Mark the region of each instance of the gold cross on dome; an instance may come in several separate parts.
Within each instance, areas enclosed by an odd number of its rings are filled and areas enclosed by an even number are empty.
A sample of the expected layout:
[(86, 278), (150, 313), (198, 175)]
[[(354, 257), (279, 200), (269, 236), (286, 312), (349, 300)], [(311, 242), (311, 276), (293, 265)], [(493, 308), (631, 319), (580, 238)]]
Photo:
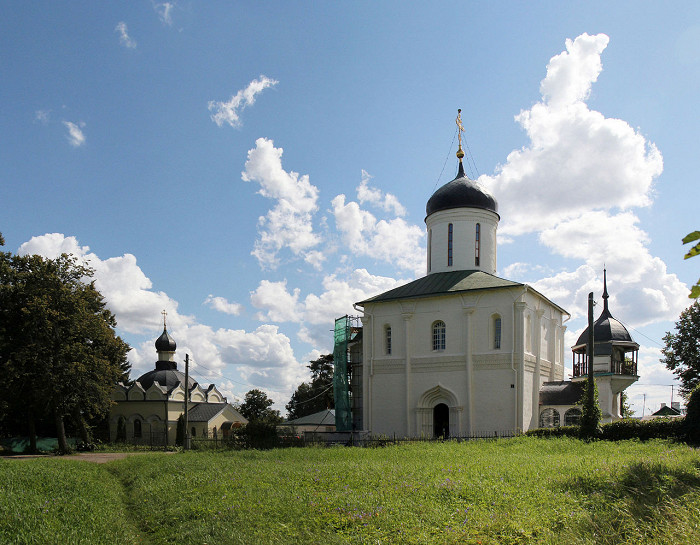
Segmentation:
[(458, 128), (458, 138), (459, 143), (458, 150), (456, 154), (461, 164), (463, 158), (465, 155), (462, 149), (462, 134), (465, 130), (462, 123), (461, 116), (461, 109), (458, 109), (458, 114), (456, 119), (456, 123)]
[(456, 123), (458, 128), (459, 133), (458, 131), (459, 144), (461, 147), (461, 138), (462, 132), (466, 131), (465, 130), (462, 123), (461, 116), (461, 109), (458, 109), (458, 114), (456, 119)]
[(167, 313), (164, 309), (161, 313), (163, 316), (164, 328), (166, 328), (166, 319)]

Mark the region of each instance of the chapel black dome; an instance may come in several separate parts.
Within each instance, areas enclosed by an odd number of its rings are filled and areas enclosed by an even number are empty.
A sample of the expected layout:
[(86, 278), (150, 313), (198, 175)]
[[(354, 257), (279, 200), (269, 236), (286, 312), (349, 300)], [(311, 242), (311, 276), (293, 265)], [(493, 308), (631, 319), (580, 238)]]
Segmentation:
[(160, 336), (155, 342), (155, 347), (158, 352), (176, 352), (176, 343), (172, 337), (168, 333), (165, 327), (163, 332)]
[[(159, 365), (167, 362), (158, 362), (156, 368), (144, 374), (140, 377), (137, 380), (145, 390), (151, 387), (154, 382), (158, 382), (161, 386), (165, 386), (168, 391), (175, 387), (178, 383), (185, 384), (185, 374), (173, 368), (162, 368), (165, 366)], [(191, 388), (197, 383), (190, 377), (188, 377), (189, 388)]]
[[(621, 343), (635, 343), (624, 325), (612, 316), (607, 307), (607, 300), (606, 306), (598, 319), (594, 323), (594, 344), (610, 342)], [(588, 326), (580, 336), (575, 346), (584, 345), (588, 343)]]
[(464, 172), (463, 164), (460, 163), (457, 177), (441, 187), (431, 196), (426, 205), (426, 217), (438, 211), (459, 208), (478, 208), (492, 211), (497, 214), (498, 205), (494, 197), (488, 193), (474, 181), (468, 178)]

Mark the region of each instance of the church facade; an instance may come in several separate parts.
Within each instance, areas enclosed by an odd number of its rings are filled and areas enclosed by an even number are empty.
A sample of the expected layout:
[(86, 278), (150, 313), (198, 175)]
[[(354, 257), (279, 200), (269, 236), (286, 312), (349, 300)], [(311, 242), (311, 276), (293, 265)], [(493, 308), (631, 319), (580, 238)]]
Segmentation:
[[(164, 331), (155, 343), (158, 359), (154, 369), (142, 375), (131, 384), (117, 383), (112, 396), (113, 403), (110, 415), (110, 441), (123, 439), (131, 443), (162, 445), (172, 445), (176, 443), (177, 421), (184, 413), (186, 391), (188, 395), (188, 429), (191, 437), (225, 437), (231, 429), (246, 424), (247, 420), (234, 408), (212, 383), (206, 389), (177, 369), (175, 358), (176, 344), (164, 325)], [(119, 437), (120, 420), (124, 428), (124, 437)]]
[[(362, 307), (362, 333), (356, 345), (352, 399), (354, 427), (378, 435), (421, 437), (515, 433), (542, 426), (576, 424), (580, 416), (580, 383), (587, 371), (581, 364), (573, 382), (565, 380), (565, 356), (564, 337), (568, 312), (530, 286), (496, 276), (496, 234), (499, 218), (496, 199), (464, 174), (460, 141), (458, 175), (431, 195), (426, 207), (427, 249), (427, 276), (358, 303), (355, 307)], [(596, 375), (607, 421), (619, 418), (620, 392), (637, 378), (635, 369), (618, 364), (626, 351), (638, 346), (625, 337), (623, 346), (601, 345), (601, 355), (596, 348)], [(614, 352), (617, 372), (609, 359)]]

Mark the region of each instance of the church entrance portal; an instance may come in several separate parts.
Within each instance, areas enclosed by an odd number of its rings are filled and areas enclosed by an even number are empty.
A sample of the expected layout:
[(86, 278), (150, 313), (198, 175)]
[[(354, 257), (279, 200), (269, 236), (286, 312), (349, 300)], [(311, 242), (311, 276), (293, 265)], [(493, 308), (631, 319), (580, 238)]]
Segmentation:
[(433, 428), (435, 437), (442, 437), (446, 438), (449, 437), (449, 408), (445, 403), (440, 403), (433, 408)]

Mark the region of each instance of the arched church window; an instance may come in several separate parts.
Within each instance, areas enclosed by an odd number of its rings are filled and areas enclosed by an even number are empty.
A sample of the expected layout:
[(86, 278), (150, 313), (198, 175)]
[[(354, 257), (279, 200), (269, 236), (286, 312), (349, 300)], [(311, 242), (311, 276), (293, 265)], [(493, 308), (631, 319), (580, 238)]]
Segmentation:
[(453, 263), (453, 225), (451, 222), (448, 226), (448, 261), (447, 265), (452, 267)]
[(196, 436), (196, 428), (193, 426), (191, 429), (191, 436), (194, 437)]
[(555, 409), (551, 408), (547, 408), (541, 412), (540, 417), (539, 427), (543, 428), (547, 428), (558, 427), (560, 424), (560, 416), (559, 412)]
[(142, 424), (140, 419), (135, 419), (133, 424), (134, 428), (134, 438), (141, 438), (142, 436)]
[(475, 230), (475, 266), (480, 266), (480, 224), (477, 222)]
[(564, 422), (565, 426), (572, 426), (579, 425), (582, 417), (582, 411), (578, 408), (574, 407), (569, 409), (565, 412), (564, 418)]
[(501, 339), (502, 321), (500, 316), (496, 315), (493, 319), (493, 335), (494, 333), (493, 342), (493, 349), (501, 349)]
[(444, 321), (437, 321), (433, 323), (432, 331), (433, 351), (440, 351), (445, 350), (446, 342), (446, 327)]
[(392, 353), (392, 335), (391, 326), (387, 325), (386, 327), (385, 325), (385, 354), (387, 355), (391, 355)]

